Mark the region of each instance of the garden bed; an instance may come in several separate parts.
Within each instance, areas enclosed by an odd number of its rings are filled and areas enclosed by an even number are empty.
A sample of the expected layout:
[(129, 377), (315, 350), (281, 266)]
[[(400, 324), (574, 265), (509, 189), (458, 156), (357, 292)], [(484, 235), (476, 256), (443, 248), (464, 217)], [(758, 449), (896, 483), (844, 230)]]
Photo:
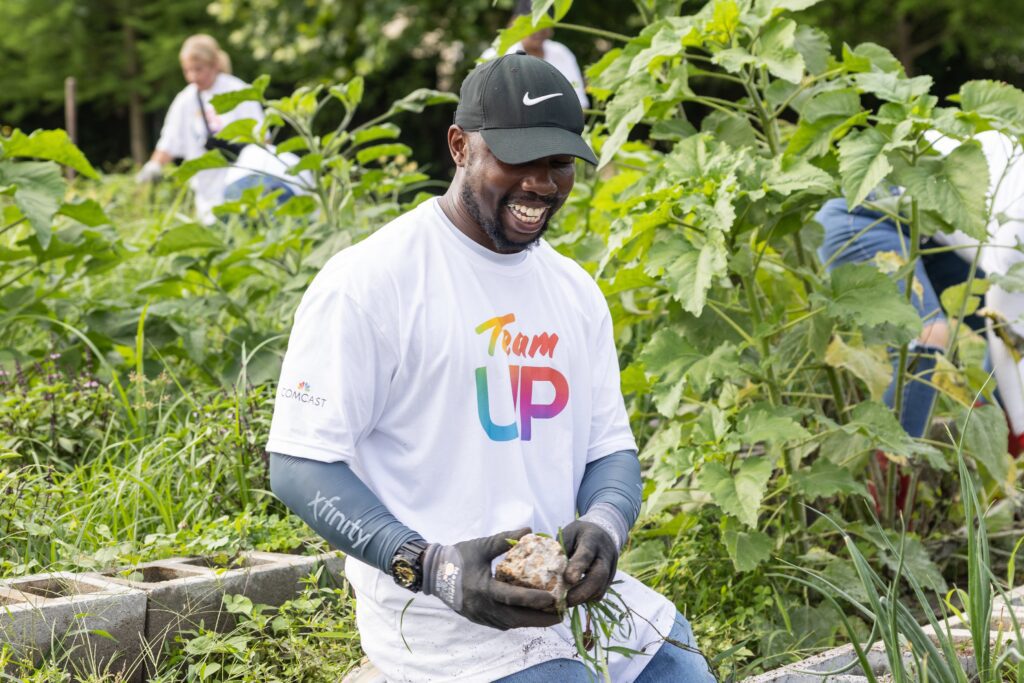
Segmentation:
[(69, 669), (81, 665), (91, 669), (120, 671), (125, 681), (141, 681), (144, 672), (154, 674), (166, 641), (185, 631), (211, 630), (225, 632), (235, 627), (236, 619), (222, 605), (225, 595), (243, 596), (255, 603), (277, 607), (302, 592), (306, 578), (322, 569), (339, 586), (342, 580), (342, 558), (336, 553), (309, 556), (249, 551), (224, 567), (211, 557), (167, 559), (100, 573), (51, 573), (0, 581), (0, 645), (10, 645), (21, 660), (30, 659), (39, 662), (54, 655), (67, 654), (63, 661)]
[[(745, 679), (744, 683), (831, 683), (868, 681), (858, 661), (853, 645), (847, 644), (775, 670)], [(991, 623), (991, 643), (1013, 641), (1011, 612), (1020, 621), (1024, 615), (1024, 587), (1020, 587), (994, 601)], [(976, 672), (970, 647), (971, 633), (960, 617), (953, 616), (946, 621), (950, 638), (964, 655), (960, 657), (969, 675)], [(877, 642), (867, 654), (873, 672), (882, 681), (887, 680), (888, 670), (888, 661), (882, 645)], [(931, 626), (924, 626), (925, 633), (935, 634)]]

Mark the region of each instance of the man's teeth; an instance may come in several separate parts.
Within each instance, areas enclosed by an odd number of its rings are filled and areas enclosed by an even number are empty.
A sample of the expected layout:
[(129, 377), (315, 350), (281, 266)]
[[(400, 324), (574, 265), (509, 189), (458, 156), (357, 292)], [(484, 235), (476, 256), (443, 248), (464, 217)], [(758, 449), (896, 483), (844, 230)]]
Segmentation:
[(517, 204), (508, 204), (509, 208), (517, 218), (527, 223), (534, 223), (539, 221), (543, 215), (546, 209), (529, 207)]

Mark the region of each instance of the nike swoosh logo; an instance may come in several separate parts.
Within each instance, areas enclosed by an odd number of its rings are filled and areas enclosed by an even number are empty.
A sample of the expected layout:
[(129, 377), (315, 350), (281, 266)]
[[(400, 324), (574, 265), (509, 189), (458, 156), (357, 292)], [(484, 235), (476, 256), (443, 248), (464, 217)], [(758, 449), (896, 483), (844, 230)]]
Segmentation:
[(534, 98), (530, 98), (528, 92), (525, 92), (522, 102), (526, 106), (532, 106), (549, 99), (561, 96), (564, 94), (562, 93), (555, 93)]

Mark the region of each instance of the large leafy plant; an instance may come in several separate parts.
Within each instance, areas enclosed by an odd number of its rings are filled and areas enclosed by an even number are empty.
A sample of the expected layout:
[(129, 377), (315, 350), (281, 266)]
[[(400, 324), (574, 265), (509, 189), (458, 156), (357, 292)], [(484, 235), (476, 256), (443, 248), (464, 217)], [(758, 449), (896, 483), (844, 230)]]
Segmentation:
[[(921, 331), (921, 322), (908, 301), (920, 236), (955, 227), (980, 240), (986, 239), (988, 171), (983, 153), (970, 136), (994, 127), (1018, 141), (1024, 129), (1023, 93), (1003, 83), (967, 82), (949, 107), (931, 93), (929, 76), (908, 77), (890, 52), (872, 43), (832, 50), (824, 33), (793, 18), (814, 0), (713, 0), (692, 16), (678, 16), (673, 6), (648, 8), (649, 23), (635, 36), (614, 36), (620, 43), (587, 71), (591, 91), (604, 110), (591, 129), (603, 169), (583, 187), (565, 213), (560, 246), (592, 266), (611, 304), (624, 357), (623, 385), (632, 402), (649, 477), (642, 538), (678, 535), (695, 509), (709, 505), (719, 510), (720, 540), (738, 571), (750, 571), (774, 554), (790, 555), (811, 549), (827, 533), (808, 507), (826, 507), (851, 524), (867, 522), (874, 510), (865, 482), (874, 483), (884, 522), (891, 526), (913, 511), (913, 498), (898, 506), (894, 483), (903, 471), (931, 474), (936, 493), (955, 462), (950, 447), (909, 437), (898, 425), (899, 403), (891, 410), (880, 401), (896, 361), (900, 386), (906, 381), (907, 345)], [(880, 262), (839, 266), (828, 274), (814, 253), (822, 232), (812, 216), (827, 198), (843, 195), (850, 207), (867, 203), (907, 227), (909, 251)], [(985, 377), (964, 352), (973, 340), (958, 324), (985, 283), (973, 282), (944, 299), (955, 329), (943, 371), (941, 411), (960, 420)], [(1005, 490), (1010, 472), (1001, 413), (991, 405), (981, 411), (985, 427), (965, 430), (965, 449), (986, 476), (988, 496)], [(528, 22), (558, 27), (571, 2), (534, 2), (534, 17), (521, 20), (498, 41), (507, 44), (529, 29)], [(905, 187), (901, 207), (870, 203), (870, 190), (885, 184)], [(932, 151), (925, 132), (938, 131), (964, 143), (946, 158)], [(896, 278), (907, 280), (906, 296), (897, 289)], [(919, 567), (934, 573), (925, 553)], [(884, 454), (888, 467), (879, 466), (874, 452)], [(649, 543), (634, 550), (649, 559)]]

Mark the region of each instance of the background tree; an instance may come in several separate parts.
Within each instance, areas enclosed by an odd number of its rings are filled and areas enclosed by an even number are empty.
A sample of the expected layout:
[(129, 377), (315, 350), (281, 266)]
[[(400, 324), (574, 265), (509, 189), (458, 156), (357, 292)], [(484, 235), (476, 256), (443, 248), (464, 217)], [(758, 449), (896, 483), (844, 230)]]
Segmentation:
[(1014, 0), (979, 0), (972, 2), (957, 0), (828, 0), (807, 11), (809, 20), (827, 32), (835, 43), (846, 42), (852, 44), (868, 41), (884, 45), (900, 60), (909, 75), (929, 73), (935, 79), (938, 93), (955, 93), (963, 81), (975, 78), (991, 78), (1020, 84), (1024, 75), (1024, 17)]
[[(129, 156), (138, 162), (153, 145), (168, 104), (183, 85), (177, 54), (183, 39), (194, 32), (207, 32), (218, 38), (232, 57), (235, 73), (248, 81), (265, 72), (272, 77), (269, 94), (280, 97), (297, 85), (344, 80), (360, 74), (368, 83), (363, 111), (368, 116), (417, 87), (454, 89), (508, 20), (513, 0), (321, 0), (167, 0), (157, 3), (133, 3), (127, 0), (7, 0), (0, 4), (0, 26), (14, 28), (0, 33), (0, 54), (6, 67), (0, 73), (0, 124), (27, 129), (62, 126), (63, 80), (71, 74), (79, 80), (79, 142), (89, 158), (108, 166)], [(998, 78), (1020, 86), (1024, 79), (1024, 15), (1014, 9), (1012, 0), (896, 0), (828, 0), (807, 11), (807, 21), (824, 29), (835, 43), (873, 41), (890, 48), (910, 73), (929, 73), (936, 81), (935, 92), (949, 95), (970, 78)], [(631, 3), (576, 3), (565, 18), (568, 23), (630, 34), (655, 15), (682, 4), (684, 12), (696, 12), (706, 0), (635, 0)], [(448, 174), (443, 133), (452, 112), (439, 107), (400, 120), (421, 163), (437, 160), (429, 172), (440, 178)], [(555, 38), (571, 47), (583, 67), (597, 60), (613, 45), (595, 34), (561, 29)]]

